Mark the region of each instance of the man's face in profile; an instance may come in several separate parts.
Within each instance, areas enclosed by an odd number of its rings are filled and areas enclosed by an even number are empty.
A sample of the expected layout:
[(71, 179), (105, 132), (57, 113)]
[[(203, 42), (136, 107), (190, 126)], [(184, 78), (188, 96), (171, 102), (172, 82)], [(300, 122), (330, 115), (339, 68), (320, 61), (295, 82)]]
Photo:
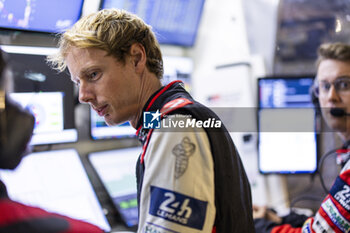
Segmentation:
[(82, 103), (88, 103), (97, 112), (99, 116), (103, 116), (108, 125), (113, 125), (122, 123), (129, 120), (134, 113), (132, 111), (138, 102), (140, 85), (140, 80), (137, 75), (130, 59), (126, 59), (125, 64), (116, 60), (113, 56), (108, 56), (104, 50), (93, 48), (82, 48), (72, 47), (69, 51), (66, 60), (72, 81), (78, 85), (79, 89), (79, 101)]

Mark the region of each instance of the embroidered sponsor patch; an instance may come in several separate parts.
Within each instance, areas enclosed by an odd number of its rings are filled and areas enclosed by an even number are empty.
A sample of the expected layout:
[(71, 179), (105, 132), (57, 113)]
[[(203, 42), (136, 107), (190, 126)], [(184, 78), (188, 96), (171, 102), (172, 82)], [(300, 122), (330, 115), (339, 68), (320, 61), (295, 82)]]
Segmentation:
[(144, 227), (142, 232), (145, 233), (179, 233), (179, 232), (169, 229), (166, 228), (153, 223), (147, 222), (145, 226)]
[(317, 213), (314, 220), (312, 224), (312, 232), (327, 232), (328, 229), (330, 232), (334, 232), (331, 227), (330, 227), (325, 219), (318, 213)]
[(332, 222), (343, 232), (348, 232), (350, 228), (350, 222), (341, 215), (336, 207), (330, 198), (327, 199), (327, 200), (323, 202), (321, 206), (322, 206), (323, 209)]
[(338, 176), (334, 184), (331, 189), (330, 193), (333, 197), (333, 198), (339, 202), (341, 206), (349, 212), (350, 210), (350, 189), (349, 185), (345, 182), (339, 177)]
[(312, 220), (310, 217), (303, 225), (302, 229), (302, 233), (311, 233), (311, 228)]
[(202, 201), (180, 193), (165, 189), (153, 186), (151, 186), (151, 199), (149, 213), (150, 214), (181, 225), (201, 230), (203, 227), (206, 215), (208, 202)]
[(176, 156), (175, 167), (175, 178), (177, 179), (181, 177), (186, 171), (188, 166), (190, 155), (191, 157), (194, 153), (196, 148), (196, 145), (190, 141), (189, 137), (184, 137), (182, 141), (173, 148), (172, 153)]
[(162, 115), (164, 115), (170, 113), (170, 112), (182, 107), (183, 107), (189, 104), (193, 104), (193, 102), (187, 99), (183, 98), (180, 98), (173, 100), (164, 105), (162, 109), (161, 110)]

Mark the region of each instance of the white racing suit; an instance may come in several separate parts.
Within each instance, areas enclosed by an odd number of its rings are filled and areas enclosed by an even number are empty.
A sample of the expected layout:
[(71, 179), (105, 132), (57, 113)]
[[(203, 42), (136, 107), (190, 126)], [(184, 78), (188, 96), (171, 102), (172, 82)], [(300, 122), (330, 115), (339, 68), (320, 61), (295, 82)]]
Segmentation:
[[(177, 233), (211, 232), (226, 233), (254, 233), (250, 187), (248, 180), (237, 151), (228, 132), (223, 125), (219, 126), (221, 121), (211, 110), (196, 102), (192, 98), (183, 88), (181, 84), (176, 81), (157, 91), (145, 105), (144, 113), (140, 120), (137, 135), (144, 147), (137, 164), (137, 172), (139, 215), (139, 224), (138, 233)], [(198, 121), (207, 122), (210, 128), (192, 126)], [(149, 129), (147, 126), (162, 127)], [(150, 125), (151, 122), (158, 125)], [(186, 122), (181, 125), (180, 121)]]

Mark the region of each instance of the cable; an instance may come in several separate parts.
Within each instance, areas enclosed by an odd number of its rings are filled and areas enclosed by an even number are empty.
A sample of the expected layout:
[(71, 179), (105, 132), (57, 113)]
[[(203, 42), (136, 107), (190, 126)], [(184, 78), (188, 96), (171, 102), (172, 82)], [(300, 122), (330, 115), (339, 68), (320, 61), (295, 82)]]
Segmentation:
[(313, 195), (303, 195), (299, 196), (293, 199), (293, 201), (291, 201), (290, 208), (290, 209), (292, 213), (292, 208), (293, 210), (295, 204), (300, 201), (305, 200), (311, 200), (317, 202), (321, 202), (324, 198), (325, 197), (320, 198), (322, 197), (316, 197)]
[[(318, 165), (318, 169), (317, 174), (319, 175), (321, 184), (323, 189), (326, 193), (326, 194), (330, 192), (329, 191), (326, 186), (323, 179), (321, 170), (324, 162), (326, 158), (333, 154), (339, 149), (344, 148), (342, 147), (334, 149), (333, 149), (324, 154), (321, 158)], [(323, 198), (316, 197), (309, 195), (301, 195), (292, 200), (290, 205), (290, 209), (292, 212), (292, 209), (296, 203), (302, 200), (323, 201)], [(311, 183), (303, 192), (303, 193), (307, 193), (307, 191), (311, 190), (314, 183), (314, 176), (312, 176), (311, 179)]]
[(306, 199), (317, 199), (315, 198), (310, 198), (310, 195), (304, 195), (304, 193), (308, 193), (312, 189), (314, 182), (315, 173), (313, 174), (311, 174), (310, 180), (310, 184), (306, 186), (307, 187), (295, 193), (298, 193), (294, 199), (292, 201), (291, 199), (290, 208), (290, 212), (294, 211), (292, 210), (295, 204), (301, 200)]
[(321, 183), (322, 187), (326, 194), (330, 193), (329, 192), (329, 191), (326, 186), (323, 179), (321, 169), (322, 171), (322, 166), (326, 158), (333, 154), (338, 150), (344, 148), (344, 146), (339, 148), (333, 149), (329, 151), (321, 157), (318, 167), (319, 168), (317, 172), (320, 178)]

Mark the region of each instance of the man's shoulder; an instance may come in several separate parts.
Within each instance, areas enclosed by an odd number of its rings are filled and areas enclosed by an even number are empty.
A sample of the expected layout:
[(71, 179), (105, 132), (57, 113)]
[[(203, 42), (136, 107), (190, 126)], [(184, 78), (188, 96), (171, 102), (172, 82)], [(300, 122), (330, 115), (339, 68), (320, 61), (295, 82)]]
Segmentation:
[(187, 98), (181, 97), (179, 98), (178, 98), (171, 100), (164, 104), (160, 111), (162, 115), (166, 115), (169, 114), (174, 111), (182, 108), (188, 105), (192, 105), (195, 102)]

